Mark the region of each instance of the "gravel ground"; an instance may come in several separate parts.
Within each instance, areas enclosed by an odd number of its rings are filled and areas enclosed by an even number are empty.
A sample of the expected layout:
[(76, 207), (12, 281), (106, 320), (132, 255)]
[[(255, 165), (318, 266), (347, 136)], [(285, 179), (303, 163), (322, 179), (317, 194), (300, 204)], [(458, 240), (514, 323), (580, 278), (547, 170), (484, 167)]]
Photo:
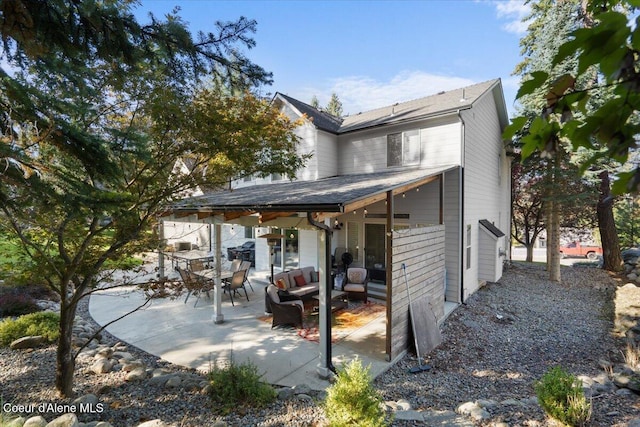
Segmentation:
[[(553, 284), (547, 280), (542, 266), (516, 263), (507, 270), (500, 282), (487, 285), (472, 296), (447, 319), (442, 328), (443, 342), (427, 359), (433, 370), (411, 375), (408, 370), (417, 364), (415, 357), (407, 356), (374, 382), (386, 401), (407, 400), (416, 411), (453, 411), (463, 402), (492, 399), (497, 402), (528, 400), (534, 395), (532, 384), (550, 367), (560, 365), (573, 374), (596, 377), (605, 373), (601, 365), (603, 360), (621, 362), (621, 339), (612, 334), (614, 314), (613, 298), (616, 282), (605, 272), (590, 268), (563, 268), (563, 284)], [(212, 426), (219, 420), (230, 426), (321, 426), (324, 422), (321, 410), (313, 400), (298, 398), (278, 402), (264, 410), (249, 410), (218, 418), (212, 415), (206, 395), (182, 390), (170, 390), (143, 383), (126, 383), (123, 371), (99, 375), (87, 373), (88, 361), (79, 360), (75, 382), (77, 394), (95, 393), (105, 406), (104, 411), (90, 419), (108, 420), (116, 427), (134, 426), (146, 420), (159, 419), (176, 426)], [(71, 403), (57, 398), (53, 390), (55, 351), (53, 346), (29, 351), (0, 350), (0, 385), (2, 401), (17, 404), (49, 402)], [(593, 398), (592, 426), (625, 426), (640, 415), (640, 396), (609, 393)], [(488, 408), (491, 416), (488, 420), (474, 422), (479, 426), (553, 426), (534, 402), (528, 405), (497, 404)], [(128, 350), (150, 367), (162, 367), (174, 370), (182, 370), (128, 344)], [(395, 420), (393, 426), (425, 425), (414, 421)], [(103, 341), (113, 346), (118, 339), (105, 332)], [(88, 317), (86, 302), (79, 310), (79, 316)]]

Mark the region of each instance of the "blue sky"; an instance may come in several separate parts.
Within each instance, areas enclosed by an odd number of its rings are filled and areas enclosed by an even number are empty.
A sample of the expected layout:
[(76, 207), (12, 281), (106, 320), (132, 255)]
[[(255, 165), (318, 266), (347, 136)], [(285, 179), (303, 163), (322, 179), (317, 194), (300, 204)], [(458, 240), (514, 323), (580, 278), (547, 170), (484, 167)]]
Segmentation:
[(438, 92), (496, 78), (502, 78), (507, 108), (512, 112), (519, 79), (510, 74), (521, 59), (519, 43), (526, 27), (519, 21), (527, 12), (521, 1), (511, 0), (492, 1), (488, 0), (356, 1), (282, 1), (142, 0), (134, 12), (143, 23), (149, 11), (160, 17), (179, 5), (181, 15), (193, 31), (214, 31), (216, 21), (231, 21), (243, 16), (257, 20), (256, 47), (245, 52), (252, 61), (273, 73), (274, 84), (265, 90), (270, 93), (280, 92), (309, 103), (314, 94), (324, 106), (333, 92), (337, 93), (347, 115), (425, 96)]

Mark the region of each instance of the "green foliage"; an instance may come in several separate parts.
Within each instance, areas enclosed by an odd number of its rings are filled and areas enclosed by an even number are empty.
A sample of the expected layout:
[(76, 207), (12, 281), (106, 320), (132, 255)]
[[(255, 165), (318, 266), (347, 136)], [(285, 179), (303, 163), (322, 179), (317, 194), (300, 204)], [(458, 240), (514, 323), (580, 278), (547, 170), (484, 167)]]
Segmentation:
[(614, 214), (616, 225), (619, 235), (621, 246), (627, 248), (636, 247), (640, 245), (640, 223), (638, 223), (638, 218), (640, 218), (640, 197), (628, 195), (626, 198), (616, 201), (618, 202), (614, 205)]
[[(603, 163), (617, 162), (618, 166), (613, 188), (614, 194), (639, 192), (640, 188), (640, 165), (625, 164), (637, 146), (636, 137), (640, 132), (640, 121), (637, 113), (640, 109), (640, 70), (637, 66), (637, 48), (640, 44), (640, 26), (628, 19), (628, 14), (636, 10), (637, 2), (630, 0), (609, 1), (596, 0), (582, 4), (587, 7), (581, 14), (586, 21), (582, 28), (576, 28), (557, 50), (549, 66), (557, 71), (552, 73), (549, 69), (535, 70), (524, 67), (520, 69), (526, 72), (542, 71), (523, 83), (518, 93), (519, 100), (534, 95), (545, 101), (537, 105), (536, 113), (526, 120), (516, 119), (504, 132), (505, 139), (522, 135), (524, 157), (537, 153), (554, 153), (555, 148), (560, 141), (570, 142), (574, 153), (580, 149), (589, 149), (579, 161), (582, 174), (593, 168), (602, 168)], [(574, 63), (574, 67), (563, 67), (567, 62)], [(554, 31), (544, 30), (555, 36)]]
[(585, 397), (581, 382), (574, 376), (568, 373), (560, 367), (554, 367), (543, 375), (542, 379), (535, 384), (534, 388), (540, 404), (544, 411), (551, 417), (571, 426), (584, 426), (589, 420), (591, 416), (591, 405)]
[(326, 399), (324, 403), (325, 414), (331, 427), (339, 427), (356, 426), (363, 427), (376, 427), (389, 425), (386, 419), (382, 403), (382, 398), (373, 385), (370, 373), (370, 367), (364, 368), (359, 359), (355, 359), (337, 371), (338, 375), (334, 384), (328, 388)]
[(223, 367), (214, 366), (208, 376), (211, 387), (210, 396), (213, 403), (213, 410), (217, 413), (226, 414), (232, 411), (239, 406), (248, 406), (261, 408), (275, 401), (277, 394), (272, 386), (261, 381), (261, 375), (259, 374), (255, 365), (249, 361), (241, 364), (237, 364), (232, 360), (227, 366)]
[(39, 312), (29, 314), (13, 319), (6, 319), (0, 322), (0, 345), (5, 346), (9, 345), (13, 341), (22, 337), (34, 335), (42, 335), (48, 342), (53, 342), (57, 340), (59, 336), (59, 326), (60, 318), (59, 314), (51, 312)]

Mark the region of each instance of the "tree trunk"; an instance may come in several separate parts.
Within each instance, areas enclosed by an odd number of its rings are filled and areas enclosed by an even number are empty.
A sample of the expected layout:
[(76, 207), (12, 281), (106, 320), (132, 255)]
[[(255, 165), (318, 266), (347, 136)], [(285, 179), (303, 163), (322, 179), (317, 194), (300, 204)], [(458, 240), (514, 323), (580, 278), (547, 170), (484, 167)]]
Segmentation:
[(610, 271), (619, 271), (622, 267), (622, 262), (619, 239), (615, 223), (613, 212), (613, 198), (610, 192), (610, 179), (608, 171), (602, 171), (598, 177), (601, 179), (599, 200), (597, 206), (597, 215), (603, 250), (603, 269)]
[(548, 211), (547, 216), (548, 220), (547, 224), (547, 269), (549, 273), (549, 280), (556, 282), (561, 282), (560, 259), (560, 255), (559, 251), (560, 245), (559, 213), (555, 201), (550, 200), (547, 205)]
[(69, 304), (69, 297), (62, 295), (63, 300), (60, 307), (60, 335), (57, 350), (56, 381), (56, 389), (61, 397), (73, 397), (73, 382), (75, 366), (75, 360), (73, 356), (72, 339), (72, 332), (76, 309), (76, 304)]
[(530, 243), (526, 245), (525, 244), (526, 250), (526, 260), (527, 262), (531, 262), (533, 261), (533, 257), (534, 243)]

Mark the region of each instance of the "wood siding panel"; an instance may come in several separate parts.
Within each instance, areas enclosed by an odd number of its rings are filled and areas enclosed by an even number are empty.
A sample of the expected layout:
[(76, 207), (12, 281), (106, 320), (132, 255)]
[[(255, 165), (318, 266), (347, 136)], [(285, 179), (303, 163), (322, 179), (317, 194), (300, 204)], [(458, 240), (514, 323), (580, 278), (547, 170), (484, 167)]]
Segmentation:
[(337, 140), (337, 136), (321, 131), (317, 131), (317, 143), (314, 154), (317, 165), (317, 175), (316, 179), (320, 179), (335, 176), (338, 174), (338, 163)]
[[(445, 225), (437, 225), (429, 227), (415, 228), (393, 233), (393, 243), (392, 252), (393, 262), (390, 312), (391, 334), (391, 356), (392, 360), (406, 350), (411, 347), (410, 333), (409, 303), (406, 284), (408, 284), (412, 300), (427, 294), (433, 310), (438, 320), (442, 319), (444, 315), (444, 277), (445, 255)], [(402, 263), (406, 265), (407, 276), (406, 283)]]

